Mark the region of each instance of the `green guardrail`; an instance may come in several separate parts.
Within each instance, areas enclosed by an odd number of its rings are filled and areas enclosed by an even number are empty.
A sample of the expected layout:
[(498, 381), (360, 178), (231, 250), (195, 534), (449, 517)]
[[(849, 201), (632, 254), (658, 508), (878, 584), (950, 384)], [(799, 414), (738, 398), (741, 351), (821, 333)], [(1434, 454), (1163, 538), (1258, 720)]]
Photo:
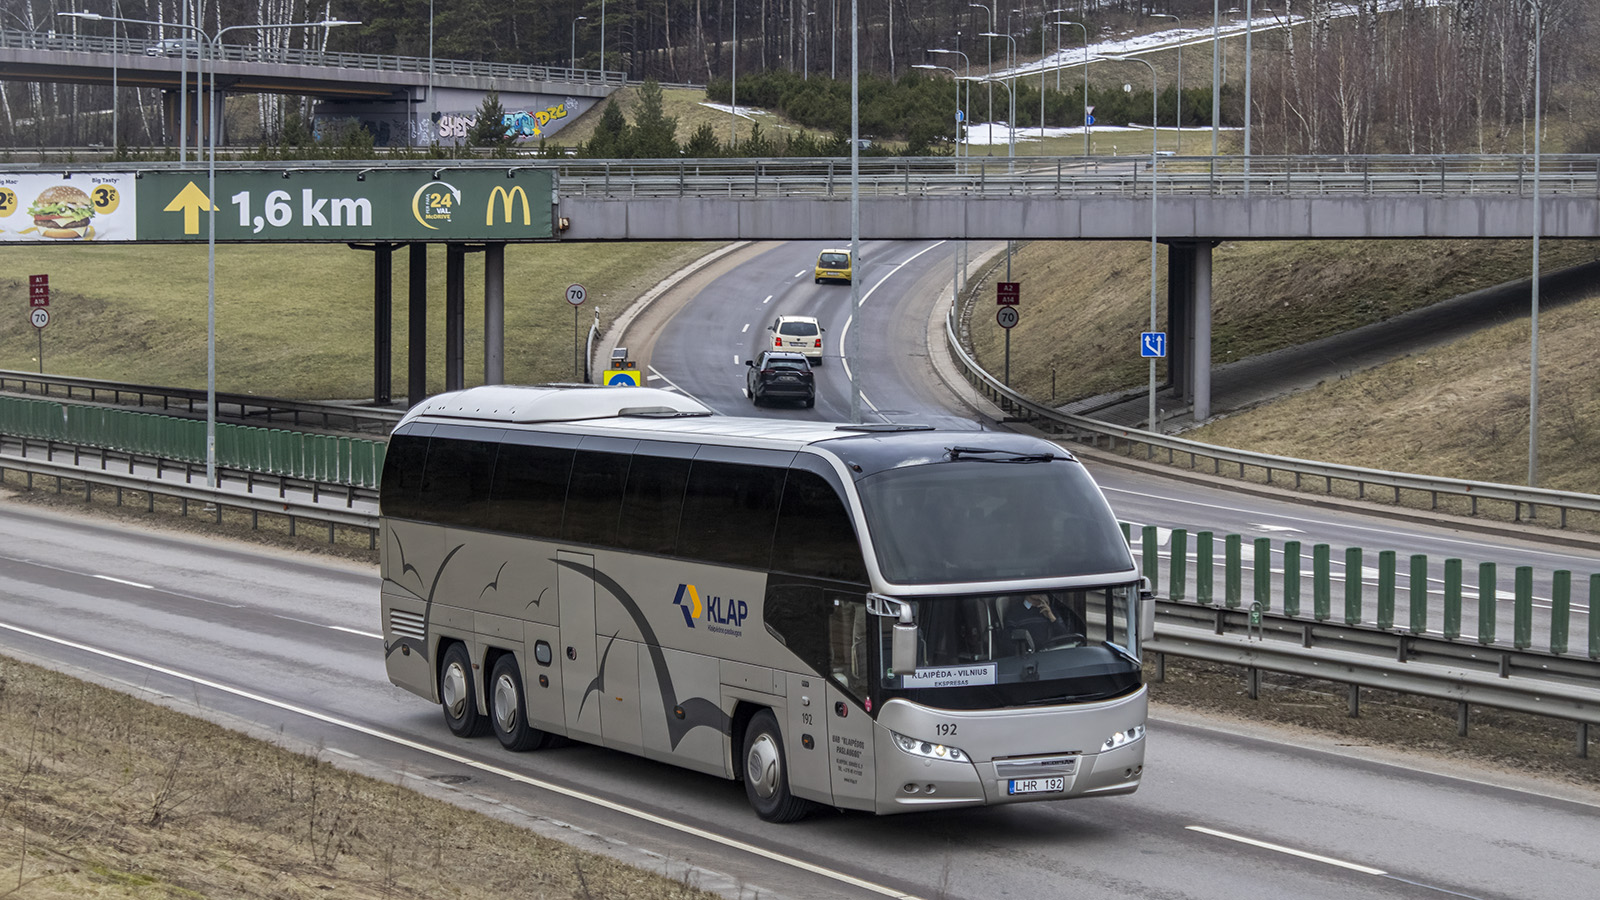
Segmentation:
[[(32, 440), (44, 440), (190, 463), (206, 462), (206, 422), (154, 414), (21, 398), (0, 398), (0, 433)], [(219, 466), (235, 470), (364, 488), (377, 488), (382, 469), (387, 442), (218, 423), (216, 427), (216, 461)]]
[[(1444, 559), (1438, 589), (1431, 588), (1427, 555), (1412, 554), (1405, 569), (1405, 591), (1400, 591), (1401, 568), (1395, 551), (1379, 551), (1375, 575), (1365, 568), (1371, 557), (1360, 547), (1344, 549), (1344, 569), (1335, 575), (1332, 564), (1334, 552), (1327, 543), (1311, 546), (1312, 620), (1323, 623), (1337, 616), (1346, 625), (1423, 634), (1430, 630), (1431, 609), (1442, 609), (1442, 621), (1433, 627), (1449, 641), (1461, 640), (1463, 605), (1476, 602), (1477, 630), (1471, 640), (1480, 645), (1493, 645), (1499, 638), (1498, 607), (1501, 597), (1496, 563), (1479, 563), (1476, 584), (1464, 584), (1462, 559)], [(1278, 593), (1280, 615), (1301, 618), (1302, 548), (1300, 541), (1287, 541), (1276, 551), (1268, 538), (1255, 538), (1247, 561), (1241, 535), (1222, 536), (1222, 609), (1250, 608), (1263, 613), (1273, 610), (1275, 588)], [(1215, 606), (1217, 560), (1215, 535), (1207, 530), (1193, 533), (1193, 557), (1188, 551), (1191, 534), (1182, 529), (1170, 531), (1168, 543), (1168, 599)], [(1557, 656), (1571, 653), (1573, 572), (1557, 569), (1551, 574), (1550, 625), (1541, 647)], [(1535, 647), (1533, 569), (1522, 565), (1513, 571), (1511, 646), (1522, 651)], [(1132, 547), (1140, 552), (1140, 569), (1154, 587), (1160, 585), (1160, 528), (1121, 523)], [(1600, 661), (1600, 575), (1588, 576), (1587, 657)], [(1403, 596), (1409, 608), (1400, 626), (1396, 626), (1396, 603)], [(1342, 581), (1343, 608), (1336, 613), (1333, 604), (1335, 583)], [(1244, 569), (1250, 569), (1250, 598), (1244, 597)], [(1281, 578), (1273, 578), (1274, 557), (1281, 562)], [(1369, 618), (1368, 600), (1376, 600)], [(1367, 587), (1375, 581), (1375, 593)]]

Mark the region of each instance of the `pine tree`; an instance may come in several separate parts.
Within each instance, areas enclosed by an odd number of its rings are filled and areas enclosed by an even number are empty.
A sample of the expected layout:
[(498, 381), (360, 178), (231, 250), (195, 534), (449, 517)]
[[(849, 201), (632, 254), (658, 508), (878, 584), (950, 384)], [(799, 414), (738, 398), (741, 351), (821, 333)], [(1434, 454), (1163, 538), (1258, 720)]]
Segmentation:
[(491, 89), (486, 94), (478, 110), (473, 124), (467, 135), (467, 146), (489, 148), (497, 155), (502, 155), (514, 141), (505, 128), (505, 112), (496, 90)]
[(605, 108), (591, 138), (582, 148), (580, 154), (583, 158), (604, 159), (623, 158), (628, 141), (628, 125), (622, 112), (614, 100), (608, 100)]
[(631, 158), (647, 158), (651, 159), (674, 158), (681, 154), (676, 139), (677, 118), (664, 116), (662, 93), (659, 84), (652, 79), (644, 82), (639, 91), (640, 102), (629, 137), (627, 155)]
[(683, 155), (690, 158), (701, 159), (720, 157), (724, 155), (724, 149), (710, 123), (702, 123), (691, 136), (684, 148)]

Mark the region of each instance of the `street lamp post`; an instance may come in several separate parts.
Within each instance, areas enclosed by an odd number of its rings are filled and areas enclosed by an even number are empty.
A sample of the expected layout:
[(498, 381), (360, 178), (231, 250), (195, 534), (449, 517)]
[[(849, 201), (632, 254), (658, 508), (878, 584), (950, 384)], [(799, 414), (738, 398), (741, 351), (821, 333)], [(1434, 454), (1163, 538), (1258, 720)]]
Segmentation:
[(428, 101), (430, 144), (437, 144), (438, 140), (437, 123), (438, 111), (434, 88), (434, 0), (429, 0), (428, 52), (429, 58), (427, 91)]
[(1535, 82), (1533, 98), (1534, 118), (1533, 226), (1531, 284), (1531, 342), (1530, 359), (1528, 483), (1530, 487), (1538, 487), (1538, 336), (1539, 332), (1542, 214), (1540, 191), (1542, 148), (1542, 120), (1541, 111), (1542, 89), (1542, 42), (1543, 8), (1542, 0), (1527, 0), (1535, 14), (1535, 41), (1534, 58)]
[[(1182, 75), (1182, 40), (1181, 35), (1176, 49), (1177, 55), (1176, 76), (1177, 82), (1175, 123), (1176, 145), (1177, 151), (1181, 154), (1182, 149), (1181, 142), (1181, 111), (1183, 80)], [(1153, 13), (1151, 17), (1157, 18), (1172, 19), (1181, 30), (1181, 21), (1177, 15)]]
[[(1016, 114), (1015, 95), (1008, 84), (1007, 89), (1009, 101), (1008, 125), (1009, 147), (1008, 156), (1015, 157), (1015, 151)], [(1014, 37), (1008, 34), (1002, 34), (990, 31), (981, 36), (993, 38), (1003, 36), (1008, 42), (1007, 70), (1011, 69), (1012, 49), (1016, 42)], [(987, 79), (993, 84), (993, 78)]]
[[(1014, 97), (1012, 86), (1003, 79), (984, 78), (977, 81), (990, 85), (1000, 84), (1006, 91), (1013, 108), (1014, 108)], [(1012, 139), (1008, 149), (1008, 155), (1014, 157), (1015, 154), (1014, 131), (1012, 133)]]
[(1221, 77), (1220, 68), (1221, 64), (1220, 41), (1220, 0), (1214, 0), (1213, 33), (1213, 72), (1212, 109), (1211, 113), (1212, 123), (1212, 137), (1211, 156), (1216, 157), (1219, 151), (1220, 93)]
[[(970, 80), (970, 61), (967, 54), (957, 49), (931, 49), (928, 53), (943, 54), (952, 54), (959, 55), (964, 62), (965, 77)], [(958, 135), (964, 128), (970, 128), (970, 82), (967, 87), (965, 113), (962, 118), (961, 125), (958, 129)], [(970, 159), (970, 140), (967, 144), (966, 154)]]
[(587, 21), (587, 16), (578, 16), (573, 19), (571, 29), (570, 66), (575, 74), (576, 69), (575, 36), (576, 26), (578, 22)]
[(599, 52), (599, 65), (602, 83), (605, 81), (606, 66), (604, 53), (605, 41), (606, 14), (605, 9), (605, 0), (601, 0), (600, 21)]
[(1251, 122), (1252, 116), (1252, 65), (1253, 15), (1252, 0), (1246, 0), (1245, 65), (1244, 125), (1243, 146), (1243, 162), (1244, 176), (1243, 193), (1248, 195), (1250, 190)]
[(732, 1), (732, 40), (730, 74), (730, 149), (736, 146), (737, 89), (737, 0)]
[[(1058, 27), (1064, 25), (1075, 26), (1082, 30), (1084, 38), (1084, 91), (1083, 96), (1084, 118), (1084, 154), (1086, 158), (1091, 155), (1090, 145), (1089, 100), (1089, 81), (1088, 72), (1090, 60), (1088, 35), (1086, 25), (1075, 21), (1059, 21), (1055, 23)], [(1057, 70), (1059, 75), (1059, 65)]]
[[(989, 14), (990, 22), (990, 31), (981, 34), (989, 34), (997, 31), (997, 25), (993, 8), (982, 3), (969, 2), (969, 8), (977, 8), (985, 10)], [(988, 56), (985, 72), (986, 79), (992, 75), (992, 39), (985, 42)], [(987, 122), (992, 130), (993, 115), (992, 82), (987, 91), (988, 99)]]
[[(208, 488), (216, 489), (216, 359), (215, 355), (216, 319), (216, 182), (215, 165), (218, 136), (217, 119), (221, 113), (221, 105), (217, 100), (215, 75), (216, 59), (221, 55), (221, 38), (230, 31), (281, 29), (354, 25), (360, 22), (337, 20), (324, 20), (313, 22), (227, 26), (208, 36), (199, 26), (187, 25), (185, 30), (193, 33), (207, 45), (211, 62), (209, 73), (207, 151), (208, 158), (206, 202), (208, 213), (207, 376), (206, 465)], [(82, 12), (62, 12), (57, 15), (88, 20), (120, 22), (124, 24), (141, 24), (162, 25), (159, 21), (105, 16)], [(197, 70), (197, 87), (200, 81), (200, 74)]]
[(846, 348), (846, 363), (855, 362), (857, 366), (848, 366), (851, 386), (850, 412), (852, 424), (862, 423), (862, 398), (859, 380), (859, 343), (861, 299), (860, 284), (865, 270), (860, 256), (859, 115), (859, 24), (857, 0), (851, 0), (850, 11), (851, 86), (850, 90), (851, 112), (851, 169), (850, 214), (851, 221), (850, 256), (852, 266), (851, 289), (851, 316)]
[[(1150, 284), (1149, 330), (1154, 333), (1157, 329), (1158, 228), (1157, 205), (1157, 179), (1159, 126), (1157, 117), (1158, 109), (1156, 98), (1156, 74), (1153, 64), (1143, 58), (1127, 56), (1105, 56), (1099, 58), (1114, 61), (1141, 63), (1151, 70), (1152, 82), (1152, 128), (1151, 195)], [(1148, 427), (1152, 432), (1157, 430), (1156, 409), (1156, 359), (1153, 355), (1149, 360), (1148, 403)]]
[(960, 154), (961, 104), (960, 99), (961, 95), (959, 75), (953, 68), (932, 64), (914, 64), (911, 68), (922, 70), (939, 70), (949, 72), (952, 77), (955, 88), (956, 155), (959, 159)]
[(807, 10), (802, 21), (802, 41), (803, 45), (802, 54), (802, 66), (803, 80), (809, 81), (809, 33), (811, 29), (812, 19), (816, 14), (816, 10)]

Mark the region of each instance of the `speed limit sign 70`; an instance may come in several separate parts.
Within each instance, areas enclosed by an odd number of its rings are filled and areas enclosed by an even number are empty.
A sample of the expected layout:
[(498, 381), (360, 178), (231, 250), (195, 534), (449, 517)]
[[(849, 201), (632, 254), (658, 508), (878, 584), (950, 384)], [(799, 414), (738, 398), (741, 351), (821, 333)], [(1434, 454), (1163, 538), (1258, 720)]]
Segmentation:
[(48, 309), (40, 307), (32, 309), (30, 315), (30, 322), (37, 328), (42, 329), (48, 325), (50, 316)]
[(996, 318), (999, 325), (1008, 330), (1017, 324), (1021, 316), (1015, 306), (1003, 306), (998, 309)]
[(586, 289), (580, 284), (572, 284), (567, 288), (566, 297), (567, 302), (576, 307), (582, 305), (586, 299)]

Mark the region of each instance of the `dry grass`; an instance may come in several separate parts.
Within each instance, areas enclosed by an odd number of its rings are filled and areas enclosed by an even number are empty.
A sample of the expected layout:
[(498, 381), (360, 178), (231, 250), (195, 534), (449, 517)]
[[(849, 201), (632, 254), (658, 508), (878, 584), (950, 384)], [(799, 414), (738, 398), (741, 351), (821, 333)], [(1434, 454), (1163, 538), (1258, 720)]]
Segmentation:
[(277, 747), (108, 689), (0, 656), (0, 894), (43, 900), (80, 900), (93, 897), (164, 898), (450, 897), (455, 898), (705, 898), (713, 895), (418, 794), (401, 786), (343, 771), (324, 761)]
[[(1490, 328), (1451, 346), (1403, 358), (1260, 407), (1235, 413), (1185, 435), (1199, 441), (1281, 455), (1477, 480), (1517, 483), (1526, 479), (1529, 324), (1526, 318)], [(1213, 360), (1220, 364), (1341, 332), (1478, 289), (1528, 275), (1527, 242), (1331, 242), (1224, 244), (1215, 252)], [(1027, 245), (1013, 259), (1012, 278), (1023, 283), (1023, 319), (1011, 335), (1012, 385), (1036, 399), (1059, 402), (1143, 384), (1147, 369), (1135, 351), (1136, 334), (1147, 328), (1150, 274), (1148, 244), (1038, 243)], [(1593, 341), (1600, 314), (1600, 298), (1544, 311), (1540, 331), (1541, 427), (1541, 486), (1592, 493), (1596, 481), (1591, 439), (1600, 427), (1600, 393), (1592, 376)], [(1003, 368), (1003, 334), (989, 315), (990, 282), (1004, 276), (1003, 258), (982, 283), (973, 281), (978, 302), (972, 331), (980, 360), (991, 373)], [(1600, 246), (1592, 242), (1547, 242), (1543, 264), (1547, 271), (1600, 258)], [(1158, 321), (1165, 322), (1165, 251), (1158, 260)]]

